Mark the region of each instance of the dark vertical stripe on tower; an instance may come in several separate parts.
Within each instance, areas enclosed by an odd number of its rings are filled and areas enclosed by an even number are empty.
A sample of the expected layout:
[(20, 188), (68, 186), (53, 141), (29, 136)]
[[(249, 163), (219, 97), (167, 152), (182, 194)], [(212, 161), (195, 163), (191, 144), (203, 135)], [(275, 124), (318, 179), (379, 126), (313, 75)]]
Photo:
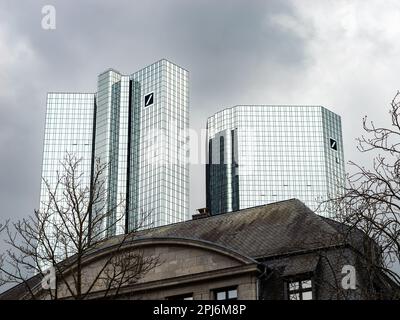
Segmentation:
[(95, 165), (96, 161), (95, 156), (95, 146), (96, 138), (95, 140), (96, 132), (96, 125), (97, 107), (96, 94), (94, 97), (94, 103), (93, 120), (92, 141), (92, 150), (91, 163), (90, 184), (90, 199), (89, 204), (90, 208), (88, 208), (89, 212), (89, 220), (88, 231), (89, 235), (88, 236), (89, 242), (91, 242), (92, 230), (91, 231), (92, 225), (92, 219), (93, 201), (94, 183)]
[(231, 205), (232, 207), (232, 211), (235, 211), (239, 210), (239, 177), (237, 173), (238, 164), (235, 157), (235, 138), (236, 128), (235, 130), (231, 130), (231, 157), (232, 161), (231, 166), (231, 172), (232, 194), (232, 201)]
[(129, 103), (128, 110), (128, 129), (127, 162), (127, 175), (126, 192), (126, 196), (125, 223), (125, 233), (129, 233), (129, 220), (130, 198), (130, 178), (131, 156), (131, 143), (132, 121), (132, 80), (130, 80), (129, 83), (129, 95), (128, 99)]
[(227, 184), (226, 186), (227, 180), (227, 166), (225, 163), (225, 138), (224, 136), (220, 136), (219, 143), (220, 158), (220, 162), (218, 165), (218, 201), (219, 199), (218, 206), (218, 213), (223, 213), (227, 212)]
[(208, 161), (206, 164), (206, 206), (211, 214), (213, 213), (212, 210), (213, 209), (211, 205), (211, 187), (212, 179), (211, 175), (212, 161), (212, 140), (211, 138), (208, 142)]

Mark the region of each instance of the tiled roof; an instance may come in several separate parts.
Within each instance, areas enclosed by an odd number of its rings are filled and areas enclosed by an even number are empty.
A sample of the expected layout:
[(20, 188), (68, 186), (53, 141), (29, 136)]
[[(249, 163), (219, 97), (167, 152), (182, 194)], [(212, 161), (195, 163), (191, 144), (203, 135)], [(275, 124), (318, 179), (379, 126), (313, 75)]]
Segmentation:
[(138, 232), (135, 238), (187, 238), (211, 242), (238, 252), (248, 257), (257, 258), (285, 254), (297, 251), (308, 250), (337, 243), (338, 230), (328, 223), (329, 219), (323, 218), (316, 214), (300, 201), (296, 199), (289, 200), (213, 216), (205, 218), (178, 223)]

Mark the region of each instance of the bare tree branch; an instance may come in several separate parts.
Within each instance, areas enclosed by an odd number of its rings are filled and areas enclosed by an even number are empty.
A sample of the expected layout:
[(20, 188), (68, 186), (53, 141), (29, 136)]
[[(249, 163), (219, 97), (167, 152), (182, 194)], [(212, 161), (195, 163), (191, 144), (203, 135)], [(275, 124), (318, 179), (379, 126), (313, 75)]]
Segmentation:
[(400, 100), (400, 92), (397, 92), (391, 103), (390, 114), (391, 124), (389, 128), (376, 126), (372, 121), (368, 122), (366, 117), (363, 118), (363, 126), (365, 134), (358, 139), (358, 151), (372, 155), (372, 164), (370, 168), (351, 162), (349, 164), (355, 173), (347, 176), (347, 185), (344, 189), (342, 196), (329, 200), (322, 205), (328, 205), (335, 214), (334, 219), (345, 224), (347, 228), (343, 231), (345, 238), (349, 238), (356, 230), (364, 233), (369, 240), (361, 242), (365, 265), (370, 275), (369, 283), (373, 286), (378, 274), (384, 272), (397, 287), (397, 291), (393, 295), (399, 297), (400, 276), (392, 270), (393, 263), (400, 261)]
[[(88, 185), (84, 173), (80, 169), (82, 160), (71, 154), (67, 153), (62, 163), (62, 169), (57, 174), (56, 182), (44, 181), (47, 197), (41, 204), (41, 210), (35, 210), (33, 216), (2, 227), (5, 231), (7, 236), (6, 243), (9, 247), (5, 254), (0, 257), (0, 285), (9, 284), (24, 284), (27, 294), (26, 298), (35, 299), (45, 296), (52, 299), (66, 298), (81, 299), (89, 298), (92, 293), (101, 285), (105, 288), (105, 297), (116, 295), (123, 286), (133, 284), (159, 263), (158, 257), (146, 256), (140, 251), (128, 251), (124, 245), (143, 224), (139, 223), (135, 229), (128, 233), (118, 237), (118, 246), (114, 248), (112, 253), (105, 259), (96, 274), (86, 277), (85, 272), (85, 259), (88, 254), (104, 243), (107, 236), (114, 233), (118, 224), (123, 222), (123, 215), (117, 217), (114, 213), (118, 210), (125, 212), (124, 202), (110, 204), (107, 198), (107, 188), (104, 176), (108, 167), (96, 159), (94, 173)], [(56, 288), (43, 290), (30, 282), (32, 276), (44, 277), (51, 266), (56, 271)]]

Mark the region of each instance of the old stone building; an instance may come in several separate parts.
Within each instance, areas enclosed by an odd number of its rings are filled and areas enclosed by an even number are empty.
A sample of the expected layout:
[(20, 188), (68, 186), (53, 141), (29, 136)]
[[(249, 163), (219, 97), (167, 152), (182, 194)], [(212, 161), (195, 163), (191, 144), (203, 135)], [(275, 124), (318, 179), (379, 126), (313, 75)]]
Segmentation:
[[(297, 300), (320, 299), (364, 299), (391, 298), (393, 284), (389, 277), (375, 267), (379, 262), (379, 250), (359, 231), (348, 232), (344, 226), (334, 221), (317, 215), (297, 199), (285, 201), (214, 216), (208, 216), (204, 212), (192, 220), (142, 231), (129, 238), (123, 245), (123, 252), (139, 252), (146, 257), (157, 257), (159, 262), (156, 266), (144, 274), (134, 283), (120, 287), (117, 294), (118, 299), (255, 299), (282, 299)], [(86, 278), (90, 276), (113, 251), (118, 241), (118, 237), (109, 240), (86, 255), (84, 261)], [(26, 285), (21, 284), (0, 295), (1, 299), (30, 299)], [(38, 298), (48, 299), (47, 293), (41, 289), (40, 277), (30, 279), (30, 285)], [(99, 283), (87, 298), (103, 298), (105, 288)], [(59, 296), (65, 299), (69, 296), (64, 284), (59, 284)]]

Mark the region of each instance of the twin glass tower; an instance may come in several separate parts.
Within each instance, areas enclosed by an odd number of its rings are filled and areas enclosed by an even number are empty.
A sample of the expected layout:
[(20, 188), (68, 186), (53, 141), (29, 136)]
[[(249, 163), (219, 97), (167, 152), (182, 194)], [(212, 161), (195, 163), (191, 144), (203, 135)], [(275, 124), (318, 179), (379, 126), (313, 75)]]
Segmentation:
[(208, 145), (207, 186), (207, 208), (214, 214), (238, 210), (297, 197), (313, 210), (322, 209), (321, 214), (330, 215), (324, 207), (318, 208), (320, 203), (340, 194), (345, 183), (345, 172), (342, 137), (341, 119), (338, 115), (321, 106), (240, 105), (220, 111), (207, 120)]
[[(105, 195), (101, 208), (112, 213), (107, 219), (107, 237), (135, 230), (140, 225), (156, 227), (189, 219), (189, 189), (188, 110), (189, 106), (188, 87), (188, 71), (164, 59), (129, 75), (124, 75), (112, 69), (107, 70), (99, 75), (97, 93), (48, 93), (47, 104), (41, 190), (41, 210), (49, 197), (46, 186), (56, 186), (59, 173), (62, 169), (62, 160), (67, 152), (81, 159), (81, 185), (90, 187), (96, 161), (107, 165), (107, 169), (102, 173)], [(207, 120), (208, 147), (208, 164), (206, 168), (207, 207), (213, 215), (297, 197), (312, 209), (316, 210), (320, 202), (338, 195), (344, 185), (345, 175), (341, 123), (339, 116), (323, 107), (317, 106), (240, 105), (217, 112)]]
[(155, 227), (189, 219), (189, 183), (187, 139), (188, 133), (188, 72), (184, 69), (164, 59), (129, 75), (124, 75), (112, 69), (107, 70), (98, 76), (97, 93), (48, 93), (47, 104), (43, 161), (42, 169), (41, 206), (45, 206), (48, 196), (45, 181), (51, 186), (57, 183), (57, 173), (62, 170), (62, 161), (66, 153), (72, 154), (77, 158), (81, 159), (80, 170), (83, 174), (81, 187), (90, 185), (96, 161), (106, 164), (107, 168), (101, 173), (101, 178), (104, 183), (104, 203), (100, 204), (101, 209), (111, 213), (105, 222), (111, 227), (107, 229), (108, 236), (124, 233), (134, 229), (139, 225)]

